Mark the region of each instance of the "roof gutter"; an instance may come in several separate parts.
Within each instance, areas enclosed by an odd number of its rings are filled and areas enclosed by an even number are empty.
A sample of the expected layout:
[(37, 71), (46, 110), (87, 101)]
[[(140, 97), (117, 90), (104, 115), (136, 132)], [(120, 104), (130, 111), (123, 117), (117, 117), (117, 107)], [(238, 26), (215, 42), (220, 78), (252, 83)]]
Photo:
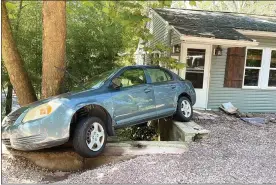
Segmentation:
[(180, 39), (183, 41), (197, 43), (201, 43), (217, 45), (223, 45), (230, 46), (241, 47), (254, 46), (258, 46), (259, 44), (259, 42), (253, 41), (234, 40), (222, 39), (213, 38), (199, 37), (189, 36), (181, 34)]

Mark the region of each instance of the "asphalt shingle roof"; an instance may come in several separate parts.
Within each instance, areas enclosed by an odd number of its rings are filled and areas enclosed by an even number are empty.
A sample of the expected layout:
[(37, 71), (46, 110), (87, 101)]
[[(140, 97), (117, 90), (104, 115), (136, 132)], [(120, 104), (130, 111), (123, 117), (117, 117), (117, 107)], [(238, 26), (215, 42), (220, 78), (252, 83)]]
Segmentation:
[(232, 13), (218, 12), (202, 11), (198, 10), (176, 9), (170, 8), (172, 9), (154, 9), (159, 15), (171, 25), (175, 27), (181, 34), (192, 36), (201, 37), (213, 38), (235, 40), (242, 40), (253, 41), (249, 38), (235, 30), (236, 29), (248, 30), (259, 31), (276, 32), (276, 19), (272, 17), (258, 16), (243, 14)]

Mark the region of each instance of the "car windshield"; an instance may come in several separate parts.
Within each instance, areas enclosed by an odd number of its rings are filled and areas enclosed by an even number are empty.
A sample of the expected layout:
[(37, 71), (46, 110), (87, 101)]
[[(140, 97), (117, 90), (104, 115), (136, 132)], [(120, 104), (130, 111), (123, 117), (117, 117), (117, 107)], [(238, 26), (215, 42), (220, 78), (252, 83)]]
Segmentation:
[(101, 87), (108, 78), (118, 70), (118, 68), (117, 68), (107, 71), (95, 76), (85, 84), (85, 87), (88, 89), (93, 88), (93, 89)]

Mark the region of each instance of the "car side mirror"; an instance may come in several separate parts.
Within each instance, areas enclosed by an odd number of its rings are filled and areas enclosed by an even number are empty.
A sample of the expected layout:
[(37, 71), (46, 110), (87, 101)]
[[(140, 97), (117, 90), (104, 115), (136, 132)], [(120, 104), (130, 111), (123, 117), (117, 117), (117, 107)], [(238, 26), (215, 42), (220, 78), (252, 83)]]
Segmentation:
[(112, 80), (112, 87), (115, 89), (117, 89), (121, 87), (122, 86), (121, 81), (121, 79), (117, 77), (113, 79)]

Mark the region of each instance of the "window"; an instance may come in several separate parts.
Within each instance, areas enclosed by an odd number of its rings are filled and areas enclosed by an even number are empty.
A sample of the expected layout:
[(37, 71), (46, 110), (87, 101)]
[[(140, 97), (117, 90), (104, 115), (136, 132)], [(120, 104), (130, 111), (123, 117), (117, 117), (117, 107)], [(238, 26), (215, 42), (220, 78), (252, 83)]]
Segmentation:
[(262, 64), (262, 60), (263, 50), (261, 49), (248, 49), (247, 52), (245, 68), (244, 85), (245, 86), (258, 86), (259, 82), (259, 77)]
[(119, 78), (121, 79), (122, 87), (128, 87), (137, 85), (144, 84), (146, 83), (145, 74), (144, 76), (144, 71), (141, 69), (131, 69), (124, 71), (120, 76)]
[(205, 59), (205, 53), (206, 53), (205, 49), (195, 49), (189, 48), (187, 51), (187, 62), (186, 75), (186, 79), (192, 82), (194, 88), (203, 88), (204, 73)]
[(157, 51), (154, 51), (151, 55), (151, 64), (158, 64), (159, 66), (160, 63), (159, 58), (161, 57), (161, 53)]
[(152, 83), (161, 82), (169, 81), (172, 80), (172, 76), (167, 72), (161, 69), (155, 68), (151, 68), (147, 69), (147, 70), (150, 76)]
[(270, 88), (271, 90), (271, 88), (275, 89), (276, 87), (276, 49), (266, 48), (251, 48), (247, 49), (247, 54), (245, 62), (244, 77), (244, 87), (265, 89)]
[(271, 87), (276, 87), (276, 50), (272, 50), (271, 53), (270, 67), (269, 74), (268, 86)]

